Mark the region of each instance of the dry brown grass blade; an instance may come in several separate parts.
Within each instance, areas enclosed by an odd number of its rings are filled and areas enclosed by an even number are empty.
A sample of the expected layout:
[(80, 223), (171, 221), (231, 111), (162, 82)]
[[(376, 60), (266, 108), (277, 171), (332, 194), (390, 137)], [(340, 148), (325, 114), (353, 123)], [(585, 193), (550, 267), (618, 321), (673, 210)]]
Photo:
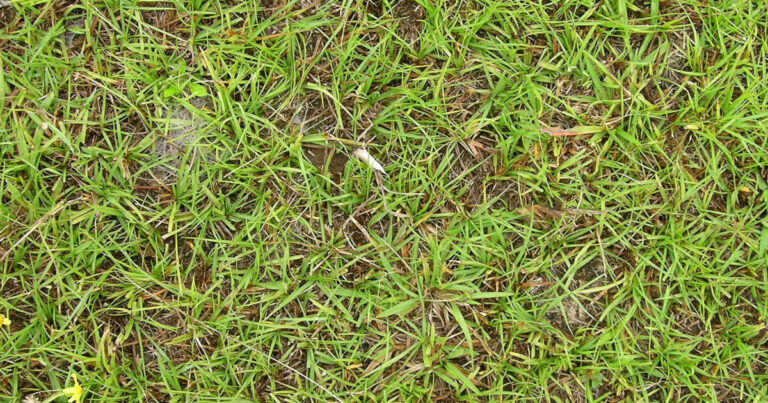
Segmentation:
[(541, 132), (549, 134), (556, 137), (566, 137), (582, 135), (594, 134), (600, 132), (604, 130), (601, 126), (578, 126), (569, 129), (565, 129), (550, 127), (542, 127)]

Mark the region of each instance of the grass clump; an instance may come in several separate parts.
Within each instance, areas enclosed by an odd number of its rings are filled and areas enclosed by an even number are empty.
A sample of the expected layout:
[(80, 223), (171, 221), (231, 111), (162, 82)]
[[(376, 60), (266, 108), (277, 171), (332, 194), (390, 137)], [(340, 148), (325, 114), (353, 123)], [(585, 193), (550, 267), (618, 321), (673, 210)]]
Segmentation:
[[(698, 401), (763, 401), (766, 397), (768, 202), (766, 3), (758, 1), (578, 1), (552, 2), (477, 0), (190, 1), (15, 2), (0, 6), (0, 381), (0, 400), (65, 399), (78, 383), (85, 401), (287, 400)], [(384, 176), (352, 156), (361, 147), (384, 166)]]

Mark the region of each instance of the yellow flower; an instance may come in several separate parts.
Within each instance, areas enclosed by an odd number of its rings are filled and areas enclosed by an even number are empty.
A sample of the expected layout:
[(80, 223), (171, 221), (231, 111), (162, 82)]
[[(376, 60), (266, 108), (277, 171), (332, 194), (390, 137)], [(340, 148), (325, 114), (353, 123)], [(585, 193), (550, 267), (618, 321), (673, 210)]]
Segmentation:
[(70, 396), (69, 403), (81, 403), (84, 391), (82, 387), (79, 383), (76, 374), (72, 373), (72, 377), (74, 381), (74, 386), (63, 389), (62, 394)]
[(4, 325), (6, 326), (10, 326), (11, 322), (12, 321), (4, 316), (5, 315), (0, 314), (0, 326)]

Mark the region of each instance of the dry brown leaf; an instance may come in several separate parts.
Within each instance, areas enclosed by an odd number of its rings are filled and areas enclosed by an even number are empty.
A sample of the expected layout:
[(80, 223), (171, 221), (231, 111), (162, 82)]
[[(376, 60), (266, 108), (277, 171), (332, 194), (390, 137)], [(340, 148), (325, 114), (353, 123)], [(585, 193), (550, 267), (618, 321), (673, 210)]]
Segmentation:
[(485, 150), (485, 146), (479, 142), (475, 140), (467, 140), (466, 143), (469, 147), (474, 157), (479, 158), (481, 157), (480, 153), (477, 149), (484, 150)]

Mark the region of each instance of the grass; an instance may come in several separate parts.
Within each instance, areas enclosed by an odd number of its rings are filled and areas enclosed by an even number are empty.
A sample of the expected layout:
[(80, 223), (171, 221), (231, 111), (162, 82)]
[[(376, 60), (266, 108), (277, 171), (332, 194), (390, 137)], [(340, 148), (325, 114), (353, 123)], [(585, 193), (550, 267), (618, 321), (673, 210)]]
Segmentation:
[[(139, 1), (19, 1), (0, 8), (0, 312), (12, 322), (0, 330), (0, 400), (62, 401), (76, 373), (89, 401), (330, 401), (763, 401), (767, 399), (768, 181), (768, 4), (754, 0), (573, 0), (546, 3), (524, 0)], [(362, 145), (387, 169), (383, 177), (350, 155)], [(582, 129), (586, 134), (558, 138), (541, 129)]]

